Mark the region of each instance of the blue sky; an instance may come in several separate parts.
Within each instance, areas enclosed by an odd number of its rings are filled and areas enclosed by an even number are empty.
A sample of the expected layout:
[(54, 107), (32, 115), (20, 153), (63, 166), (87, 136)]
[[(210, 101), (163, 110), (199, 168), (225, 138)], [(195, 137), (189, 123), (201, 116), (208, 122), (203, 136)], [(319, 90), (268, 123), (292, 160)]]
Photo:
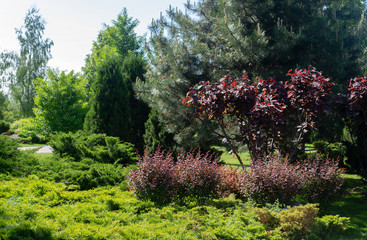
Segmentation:
[(147, 27), (153, 19), (159, 18), (161, 12), (165, 13), (169, 6), (176, 7), (182, 9), (187, 0), (1, 0), (0, 15), (0, 51), (19, 51), (19, 45), (16, 37), (15, 28), (22, 27), (27, 10), (34, 5), (40, 9), (40, 13), (47, 22), (46, 27), (45, 35), (55, 42), (52, 48), (52, 58), (49, 63), (51, 67), (69, 71), (71, 70), (80, 71), (81, 66), (83, 66), (85, 57), (90, 51), (93, 42), (96, 38), (98, 33), (102, 28), (103, 23), (110, 24), (112, 20), (116, 18), (123, 8), (127, 8), (129, 16), (139, 20), (140, 24), (136, 29), (137, 35), (142, 35), (146, 32), (148, 32)]

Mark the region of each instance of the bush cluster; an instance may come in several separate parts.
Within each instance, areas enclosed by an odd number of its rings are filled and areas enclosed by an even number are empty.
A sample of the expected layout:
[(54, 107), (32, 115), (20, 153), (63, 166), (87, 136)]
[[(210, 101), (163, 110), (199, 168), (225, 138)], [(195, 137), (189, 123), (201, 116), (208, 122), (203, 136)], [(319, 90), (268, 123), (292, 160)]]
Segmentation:
[(287, 158), (283, 159), (278, 156), (273, 156), (266, 160), (260, 160), (253, 164), (250, 171), (244, 173), (241, 183), (241, 189), (244, 196), (252, 199), (261, 204), (269, 203), (273, 203), (277, 200), (281, 203), (287, 204), (291, 202), (294, 197), (298, 195), (304, 202), (325, 203), (337, 197), (344, 182), (342, 175), (344, 170), (338, 167), (338, 162), (328, 158), (323, 160), (318, 156), (314, 159), (309, 159), (301, 163), (301, 162), (290, 164)]
[(338, 167), (338, 162), (327, 158), (323, 160), (319, 157), (291, 164), (288, 158), (283, 159), (279, 156), (272, 156), (265, 160), (258, 160), (253, 163), (250, 170), (242, 172), (237, 169), (218, 165), (217, 160), (211, 161), (212, 157), (208, 154), (195, 153), (191, 152), (179, 155), (176, 161), (171, 152), (165, 152), (159, 149), (151, 153), (146, 152), (143, 157), (139, 157), (138, 168), (129, 172), (129, 185), (139, 199), (150, 200), (162, 204), (174, 201), (180, 203), (190, 200), (201, 201), (208, 198), (233, 194), (243, 198), (249, 198), (262, 205), (278, 201), (282, 204), (290, 204), (297, 195), (302, 201), (316, 203), (325, 203), (337, 197), (343, 184), (343, 169)]
[(259, 160), (253, 163), (251, 167), (251, 170), (244, 173), (241, 183), (241, 189), (244, 196), (252, 199), (261, 204), (270, 203), (274, 203), (277, 199), (281, 203), (289, 203), (291, 200), (297, 193), (300, 188), (300, 175), (299, 166), (289, 163), (287, 158), (283, 161), (280, 156), (273, 156), (266, 160)]
[(106, 136), (105, 134), (87, 134), (80, 132), (76, 133), (64, 133), (53, 136), (51, 141), (49, 143), (54, 150), (54, 152), (60, 156), (65, 156), (73, 158), (75, 161), (79, 161), (84, 158), (89, 158), (102, 163), (114, 163), (127, 164), (136, 161), (136, 154), (134, 148), (134, 146), (130, 143), (125, 142), (121, 143), (119, 138)]
[(0, 134), (9, 131), (10, 127), (10, 124), (2, 120), (0, 120)]
[(129, 185), (139, 199), (150, 200), (162, 204), (174, 201), (176, 202), (183, 203), (188, 200), (202, 201), (217, 195), (218, 186), (220, 182), (220, 167), (217, 163), (217, 159), (208, 153), (202, 154), (199, 150), (196, 154), (192, 151), (179, 154), (176, 162), (171, 152), (158, 149), (151, 153), (145, 152), (144, 156), (139, 158), (137, 169), (130, 171), (129, 178)]
[(17, 149), (18, 147), (18, 143), (14, 140), (12, 140), (9, 136), (5, 135), (0, 135), (0, 173), (2, 173), (10, 171), (14, 166), (17, 160), (19, 155), (21, 154), (19, 150)]

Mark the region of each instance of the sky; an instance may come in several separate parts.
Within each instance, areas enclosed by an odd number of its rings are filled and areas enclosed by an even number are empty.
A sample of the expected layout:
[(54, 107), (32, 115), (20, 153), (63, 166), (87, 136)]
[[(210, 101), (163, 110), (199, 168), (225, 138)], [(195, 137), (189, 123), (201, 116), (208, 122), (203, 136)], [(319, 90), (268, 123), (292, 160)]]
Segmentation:
[(136, 29), (136, 33), (141, 36), (145, 33), (148, 33), (148, 26), (152, 20), (159, 18), (162, 11), (163, 15), (170, 5), (175, 8), (184, 9), (185, 0), (0, 0), (0, 52), (5, 50), (10, 51), (19, 51), (20, 47), (15, 32), (15, 28), (19, 28), (23, 25), (27, 10), (34, 6), (40, 9), (40, 13), (46, 22), (44, 38), (49, 38), (55, 43), (51, 50), (52, 58), (49, 62), (50, 67), (69, 71), (73, 70), (79, 72), (84, 64), (85, 56), (90, 53), (93, 42), (97, 37), (98, 33), (102, 28), (104, 23), (111, 25), (111, 21), (117, 18), (117, 16), (125, 6), (129, 15), (140, 22)]

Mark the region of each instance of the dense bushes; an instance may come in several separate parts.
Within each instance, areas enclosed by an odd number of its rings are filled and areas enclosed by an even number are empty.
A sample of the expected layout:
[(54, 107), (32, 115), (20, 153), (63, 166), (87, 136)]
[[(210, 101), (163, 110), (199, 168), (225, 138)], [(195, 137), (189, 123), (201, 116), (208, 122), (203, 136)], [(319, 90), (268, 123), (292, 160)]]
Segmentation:
[(187, 200), (201, 201), (217, 195), (217, 190), (220, 180), (219, 164), (217, 166), (217, 159), (213, 160), (213, 156), (209, 154), (203, 154), (199, 152), (195, 153), (191, 151), (185, 154), (181, 153), (177, 158), (177, 162), (175, 162), (171, 152), (165, 152), (159, 149), (152, 153), (145, 152), (144, 156), (139, 158), (138, 166), (136, 170), (131, 171), (129, 177), (130, 188), (134, 191), (138, 198), (153, 201), (161, 204), (173, 201), (184, 203)]
[(0, 173), (2, 173), (10, 171), (14, 166), (15, 162), (16, 162), (19, 155), (20, 155), (20, 151), (18, 149), (17, 151), (18, 145), (18, 143), (10, 138), (9, 136), (4, 135), (0, 135)]
[(232, 193), (243, 198), (249, 198), (262, 205), (278, 201), (283, 204), (289, 204), (297, 195), (303, 202), (312, 202), (325, 203), (333, 199), (339, 194), (343, 181), (342, 175), (343, 170), (338, 167), (338, 163), (329, 159), (321, 160), (319, 156), (315, 159), (293, 164), (289, 163), (288, 159), (283, 159), (279, 156), (274, 156), (264, 160), (258, 160), (252, 164), (251, 169), (241, 173), (238, 169), (218, 166), (216, 160), (211, 163), (209, 155), (195, 154), (191, 152), (179, 155), (176, 162), (171, 153), (159, 150), (155, 152), (146, 154), (140, 158), (137, 169), (131, 171), (129, 176), (130, 188), (134, 191), (138, 198), (161, 203), (174, 202), (183, 202), (187, 199), (194, 199), (199, 201), (207, 198), (219, 196), (227, 196)]
[(55, 183), (33, 176), (26, 178), (12, 178), (2, 181), (0, 185), (0, 239), (51, 239), (55, 240), (72, 239), (84, 240), (91, 239), (234, 239), (306, 239), (315, 235), (321, 239), (332, 231), (340, 230), (348, 226), (348, 219), (336, 216), (317, 217), (317, 205), (307, 205), (284, 210), (264, 208), (259, 209), (250, 204), (246, 204), (232, 198), (228, 198), (212, 201), (212, 205), (202, 206), (179, 206), (175, 204), (167, 206), (158, 206), (153, 203), (137, 200), (130, 192), (122, 190), (118, 187), (100, 188), (81, 192), (77, 191), (68, 191), (63, 184)]
[(290, 164), (287, 159), (284, 160), (279, 157), (272, 157), (266, 161), (261, 160), (252, 165), (250, 171), (244, 173), (241, 188), (242, 191), (245, 196), (251, 198), (257, 202), (262, 204), (275, 202), (277, 199), (281, 203), (290, 203), (294, 197), (298, 195), (304, 202), (321, 203), (325, 203), (337, 197), (340, 192), (341, 187), (344, 181), (342, 176), (343, 170), (338, 167), (338, 163), (330, 159), (322, 160), (318, 157), (304, 161), (303, 163)]
[(135, 151), (133, 145), (129, 143), (125, 142), (121, 143), (117, 137), (110, 137), (103, 134), (87, 134), (80, 132), (76, 133), (64, 133), (53, 136), (53, 137), (50, 143), (56, 154), (60, 156), (65, 156), (73, 158), (75, 161), (79, 161), (84, 158), (90, 158), (96, 161), (103, 163), (115, 163), (126, 164), (135, 161), (136, 157)]
[(241, 183), (241, 189), (244, 196), (251, 198), (260, 204), (273, 203), (277, 200), (281, 203), (289, 203), (298, 192), (300, 188), (300, 181), (299, 166), (295, 166), (289, 163), (287, 158), (283, 161), (280, 157), (273, 156), (267, 160), (259, 160), (255, 163), (251, 165), (251, 170), (244, 173), (242, 182)]

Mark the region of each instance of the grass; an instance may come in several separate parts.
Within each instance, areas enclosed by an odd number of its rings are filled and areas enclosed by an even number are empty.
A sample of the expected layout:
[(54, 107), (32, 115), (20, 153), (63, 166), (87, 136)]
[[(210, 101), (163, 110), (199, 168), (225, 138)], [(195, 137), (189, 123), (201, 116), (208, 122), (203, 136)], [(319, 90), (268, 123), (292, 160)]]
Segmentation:
[(20, 142), (19, 147), (43, 147), (48, 145), (46, 144), (42, 144), (28, 143), (21, 143)]
[(360, 176), (353, 174), (345, 174), (345, 187), (348, 191), (346, 195), (341, 199), (331, 204), (326, 210), (325, 214), (339, 215), (345, 217), (349, 217), (351, 221), (352, 227), (345, 232), (341, 237), (341, 239), (367, 239), (367, 186), (365, 182)]

